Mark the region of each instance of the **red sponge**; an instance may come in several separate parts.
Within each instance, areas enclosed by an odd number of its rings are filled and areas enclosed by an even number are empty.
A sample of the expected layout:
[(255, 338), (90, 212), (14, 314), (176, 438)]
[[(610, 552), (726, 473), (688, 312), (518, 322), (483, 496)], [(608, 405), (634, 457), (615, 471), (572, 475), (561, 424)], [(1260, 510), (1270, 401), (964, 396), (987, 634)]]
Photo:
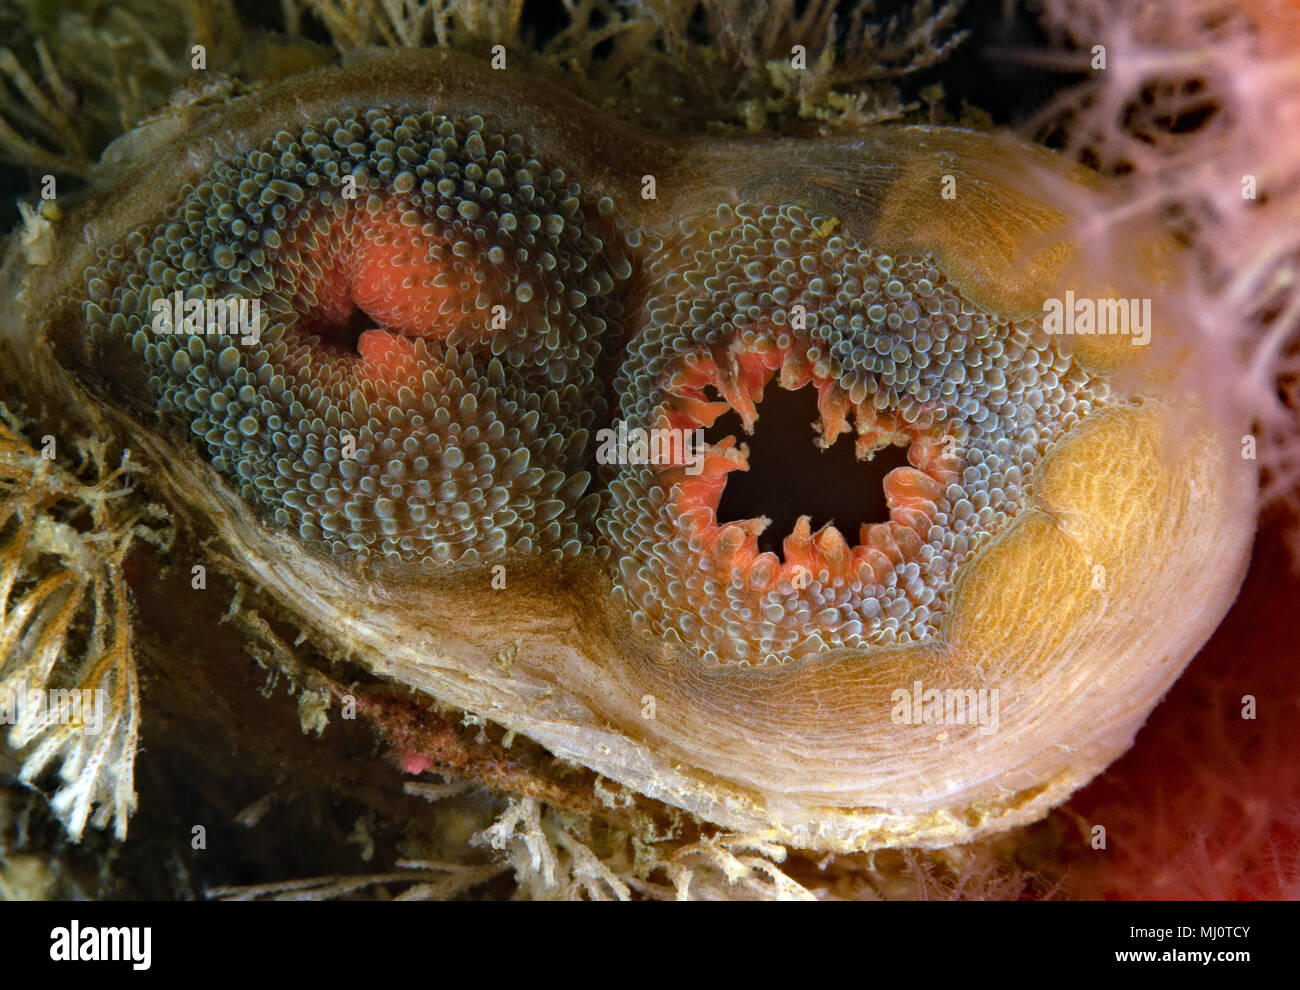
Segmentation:
[[(1300, 581), (1292, 571), (1277, 522), (1261, 529), (1249, 575), (1233, 610), (1148, 722), (1130, 752), (1068, 805), (1088, 824), (1079, 852), (1072, 856), (1064, 892), (1084, 899), (1300, 899), (1300, 675), (1294, 644), (1300, 640)], [(1105, 827), (1105, 849), (1092, 849), (1092, 832), (1098, 824)]]

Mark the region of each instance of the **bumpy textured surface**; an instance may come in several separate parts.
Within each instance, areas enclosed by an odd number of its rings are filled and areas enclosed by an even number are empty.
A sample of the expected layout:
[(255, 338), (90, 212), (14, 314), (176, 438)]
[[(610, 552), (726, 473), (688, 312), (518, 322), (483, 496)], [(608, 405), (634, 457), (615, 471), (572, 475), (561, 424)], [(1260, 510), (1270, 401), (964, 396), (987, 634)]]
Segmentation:
[[(471, 561), (505, 550), (573, 554), (582, 549), (596, 503), (583, 495), (590, 478), (581, 468), (588, 430), (605, 406), (595, 367), (608, 322), (622, 318), (616, 284), (631, 272), (597, 215), (610, 204), (589, 202), (577, 182), (531, 158), (519, 137), (486, 132), (481, 121), (373, 110), (358, 118), (329, 120), (296, 133), (282, 131), (260, 148), (216, 166), (156, 225), (101, 253), (99, 269), (88, 273), (84, 312), (91, 332), (125, 337), (149, 368), (148, 384), (163, 417), (187, 424), (210, 458), (271, 521), (334, 553), (435, 564)], [(228, 334), (158, 335), (152, 305), (178, 291), (187, 299), (260, 298), (265, 326), (255, 346)]]
[(831, 524), (811, 533), (806, 515), (784, 540), (782, 559), (757, 547), (765, 519), (718, 523), (716, 512), (729, 472), (746, 469), (745, 453), (730, 438), (708, 448), (698, 476), (651, 466), (626, 466), (613, 484), (612, 508), (600, 527), (615, 546), (620, 584), (638, 625), (697, 644), (709, 661), (762, 661), (845, 647), (920, 641), (935, 635), (956, 569), (1009, 522), (1032, 495), (1033, 467), (1057, 438), (1106, 400), (1107, 388), (1055, 350), (1039, 324), (1001, 322), (960, 297), (929, 258), (892, 258), (830, 232), (833, 221), (794, 209), (743, 205), (688, 224), (649, 269), (657, 291), (646, 306), (647, 323), (620, 373), (621, 412), (632, 426), (695, 429), (734, 409), (749, 429), (761, 420), (763, 388), (818, 390), (817, 444), (826, 447), (853, 433), (859, 459), (892, 444), (906, 446), (909, 463), (883, 479), (890, 519), (843, 535)]
[[(211, 460), (269, 520), (334, 555), (439, 565), (490, 561), (509, 554), (605, 555), (632, 623), (656, 637), (681, 640), (709, 662), (782, 660), (832, 648), (922, 642), (940, 629), (956, 571), (1031, 499), (1034, 467), (1054, 441), (1106, 400), (1106, 388), (1060, 354), (1036, 322), (1003, 322), (963, 298), (928, 257), (891, 257), (835, 232), (836, 222), (790, 206), (743, 204), (685, 220), (666, 242), (627, 225), (612, 203), (531, 156), (520, 137), (488, 132), (480, 120), (374, 110), (276, 137), (241, 157), (217, 163), (159, 222), (106, 252), (87, 277), (84, 313), (92, 332), (124, 339), (145, 362), (157, 413), (188, 428)], [(777, 554), (758, 549), (764, 517), (718, 523), (717, 508), (730, 473), (747, 467), (742, 437), (712, 443), (697, 474), (677, 464), (622, 463), (591, 490), (592, 432), (616, 415), (628, 428), (694, 430), (733, 410), (754, 430), (765, 387), (817, 391), (816, 444), (852, 443), (862, 460), (893, 444), (907, 449), (908, 464), (883, 479), (890, 518), (848, 533), (801, 518)], [(157, 334), (153, 306), (178, 291), (186, 298), (259, 298), (266, 322), (256, 345), (222, 333)]]

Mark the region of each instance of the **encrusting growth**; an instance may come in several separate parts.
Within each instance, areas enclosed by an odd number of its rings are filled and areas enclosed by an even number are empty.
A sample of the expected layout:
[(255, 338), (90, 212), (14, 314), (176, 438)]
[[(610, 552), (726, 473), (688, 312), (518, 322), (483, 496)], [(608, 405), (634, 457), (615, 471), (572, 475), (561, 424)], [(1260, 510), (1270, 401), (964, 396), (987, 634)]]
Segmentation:
[[(588, 428), (604, 406), (594, 367), (608, 323), (622, 314), (614, 288), (631, 273), (594, 203), (577, 182), (531, 158), (520, 137), (487, 130), (481, 120), (373, 111), (348, 119), (332, 118), (296, 134), (285, 131), (243, 156), (219, 163), (156, 222), (99, 253), (99, 264), (86, 273), (84, 313), (93, 348), (126, 341), (143, 361), (153, 408), (201, 442), (211, 460), (269, 520), (334, 553), (435, 564), (485, 558), (501, 551), (577, 553), (595, 507), (582, 466)], [(258, 301), (263, 324), (242, 348), (240, 332), (212, 333), (202, 314), (213, 298)], [(174, 326), (171, 312), (190, 314), (195, 321)]]
[(74, 838), (79, 838), (88, 822), (124, 838), (136, 801), (133, 770), (139, 733), (139, 690), (132, 640), (129, 596), (122, 562), (137, 538), (166, 548), (172, 538), (165, 514), (157, 505), (136, 506), (130, 499), (132, 475), (140, 469), (124, 456), (118, 469), (108, 470), (106, 445), (94, 442), (81, 452), (82, 468), (77, 473), (23, 441), (8, 413), (0, 427), (0, 698), (10, 746), (24, 754), (19, 779), (33, 786), (51, 764), (60, 767), (50, 806)]
[[(719, 524), (716, 511), (730, 472), (747, 470), (745, 449), (732, 436), (706, 449), (698, 476), (647, 465), (627, 465), (612, 483), (611, 507), (599, 525), (612, 544), (634, 624), (697, 645), (708, 660), (779, 660), (833, 648), (924, 641), (938, 635), (955, 573), (1032, 500), (1034, 467), (1057, 440), (1104, 402), (1109, 389), (1059, 350), (1036, 320), (1010, 321), (970, 303), (945, 277), (934, 256), (892, 257), (846, 235), (816, 236), (831, 224), (802, 210), (745, 203), (686, 221), (647, 267), (653, 290), (645, 306), (646, 322), (621, 369), (622, 413), (630, 427), (695, 430), (734, 410), (748, 433), (761, 428), (764, 388), (816, 389), (820, 416), (806, 442), (826, 448), (848, 433), (861, 460), (892, 444), (907, 446), (910, 463), (884, 477), (890, 520), (844, 534), (830, 523), (813, 534), (805, 516), (784, 540), (782, 557), (759, 552), (760, 518)], [(812, 477), (805, 488), (837, 482)]]

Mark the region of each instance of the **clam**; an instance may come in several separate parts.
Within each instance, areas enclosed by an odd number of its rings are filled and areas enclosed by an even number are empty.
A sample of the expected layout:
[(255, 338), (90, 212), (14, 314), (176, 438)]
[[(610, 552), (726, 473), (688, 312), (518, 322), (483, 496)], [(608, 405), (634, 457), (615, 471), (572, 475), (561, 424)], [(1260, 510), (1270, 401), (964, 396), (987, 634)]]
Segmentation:
[[(184, 591), (193, 565), (226, 573), (274, 626), (408, 694), (405, 704), (486, 724), (561, 761), (533, 766), (534, 793), (646, 822), (670, 819), (808, 850), (842, 852), (968, 842), (1039, 819), (1116, 758), (1227, 610), (1240, 585), (1254, 530), (1255, 473), (1238, 448), (1250, 425), (1187, 386), (1208, 374), (1176, 307), (1168, 244), (1135, 230), (1123, 265), (1090, 257), (1086, 220), (1103, 195), (1097, 182), (1049, 153), (1009, 138), (950, 127), (882, 126), (849, 138), (676, 138), (647, 133), (550, 86), (447, 52), (406, 52), (313, 72), (186, 117), (183, 132), (138, 137), (112, 179), (48, 230), (40, 263), (10, 263), (23, 310), (5, 316), (11, 378), (113, 446), (178, 526), (176, 587)], [(268, 654), (334, 717), (356, 703), (417, 767), (437, 760), (428, 736), (287, 650)], [(767, 431), (771, 458), (814, 453), (817, 466), (735, 504)], [(499, 749), (469, 753), (458, 769), (483, 781)]]

